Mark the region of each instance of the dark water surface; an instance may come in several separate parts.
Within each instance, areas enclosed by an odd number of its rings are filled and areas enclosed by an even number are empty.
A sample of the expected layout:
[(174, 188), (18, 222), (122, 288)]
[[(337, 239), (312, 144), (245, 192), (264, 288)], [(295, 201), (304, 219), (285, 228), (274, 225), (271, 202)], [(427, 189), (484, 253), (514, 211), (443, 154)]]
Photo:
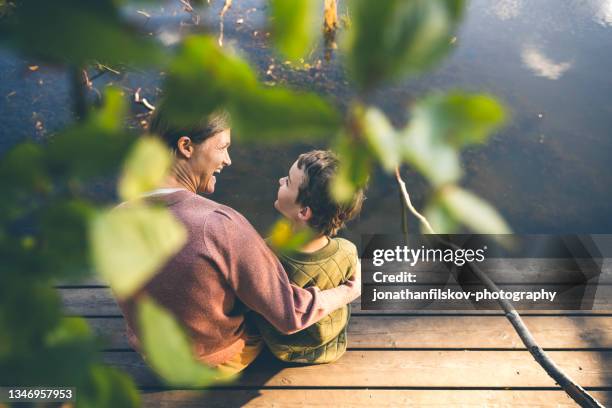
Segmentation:
[[(465, 152), (463, 162), (466, 175), (461, 184), (494, 203), (516, 232), (529, 233), (585, 232), (612, 234), (612, 0), (475, 0), (470, 3), (465, 21), (458, 35), (454, 52), (440, 67), (426, 76), (385, 87), (372, 96), (372, 101), (386, 111), (397, 125), (404, 123), (409, 104), (430, 91), (456, 88), (493, 93), (506, 103), (512, 114), (511, 122), (485, 145)], [(0, 154), (23, 139), (44, 140), (72, 119), (67, 75), (62, 69), (45, 66), (33, 72), (28, 67), (37, 63), (0, 50)], [(237, 49), (256, 66), (262, 80), (320, 92), (342, 107), (354, 92), (339, 63), (340, 54), (325, 62), (322, 50), (316, 50), (294, 70), (267, 48), (264, 1), (238, 0), (226, 15), (224, 46)], [(232, 206), (242, 212), (263, 232), (276, 218), (272, 204), (275, 198), (278, 178), (284, 175), (297, 155), (313, 146), (301, 144), (278, 146), (246, 146), (236, 142), (231, 152), (234, 164), (219, 177), (214, 199)], [(210, 8), (197, 10), (202, 19), (199, 25), (193, 25), (193, 16), (183, 10), (178, 1), (168, 1), (163, 8), (140, 4), (125, 9), (126, 16), (170, 46), (187, 33), (210, 31), (217, 35), (220, 0), (212, 0)], [(379, 172), (374, 175), (362, 216), (352, 226), (351, 233), (378, 233), (399, 231), (399, 199), (394, 179)], [(111, 82), (123, 87), (131, 95), (138, 86), (153, 104), (158, 99), (160, 76), (156, 73), (122, 72), (122, 76), (108, 73), (93, 82), (98, 89)], [(404, 174), (416, 206), (421, 208), (427, 197), (427, 186), (421, 177), (407, 169)], [(134, 113), (144, 113), (144, 108), (134, 105)], [(152, 16), (149, 20), (136, 10), (143, 10)], [(340, 15), (346, 14), (346, 7), (341, 4)]]

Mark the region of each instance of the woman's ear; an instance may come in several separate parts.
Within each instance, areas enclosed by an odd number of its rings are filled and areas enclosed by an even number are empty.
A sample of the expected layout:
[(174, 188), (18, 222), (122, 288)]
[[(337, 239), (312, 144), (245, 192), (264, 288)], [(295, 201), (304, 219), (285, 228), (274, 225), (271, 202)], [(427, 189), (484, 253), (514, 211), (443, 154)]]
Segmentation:
[(177, 154), (187, 159), (189, 159), (193, 153), (194, 148), (193, 144), (191, 140), (188, 136), (182, 136), (178, 139), (177, 144)]
[(307, 222), (312, 216), (312, 211), (309, 206), (305, 206), (307, 207), (301, 207), (299, 212), (298, 213), (298, 218), (303, 222)]

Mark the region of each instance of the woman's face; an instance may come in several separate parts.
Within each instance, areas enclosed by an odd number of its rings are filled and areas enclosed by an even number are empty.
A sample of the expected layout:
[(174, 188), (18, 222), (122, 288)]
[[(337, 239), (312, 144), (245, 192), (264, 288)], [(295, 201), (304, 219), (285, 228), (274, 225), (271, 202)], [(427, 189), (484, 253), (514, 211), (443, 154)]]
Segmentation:
[(193, 152), (188, 161), (192, 174), (196, 183), (196, 192), (201, 193), (211, 194), (215, 191), (216, 178), (215, 174), (219, 174), (225, 166), (231, 165), (231, 162), (228, 149), (231, 143), (231, 133), (229, 128), (209, 138), (198, 144), (193, 144), (194, 148)]

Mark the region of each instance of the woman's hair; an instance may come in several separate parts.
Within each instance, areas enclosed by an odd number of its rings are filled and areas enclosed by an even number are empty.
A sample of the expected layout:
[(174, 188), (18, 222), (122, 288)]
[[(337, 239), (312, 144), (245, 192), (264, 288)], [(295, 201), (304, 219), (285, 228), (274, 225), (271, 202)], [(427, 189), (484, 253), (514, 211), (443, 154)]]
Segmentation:
[(218, 110), (203, 118), (198, 122), (185, 125), (177, 125), (168, 118), (168, 114), (164, 110), (162, 103), (153, 115), (150, 125), (150, 132), (161, 137), (172, 150), (176, 150), (178, 141), (181, 137), (186, 136), (190, 138), (193, 143), (198, 144), (211, 137), (225, 130), (230, 128), (230, 118), (228, 112), (224, 110)]
[(359, 189), (350, 201), (345, 203), (337, 203), (330, 194), (330, 184), (338, 169), (339, 161), (336, 155), (330, 151), (315, 150), (299, 155), (296, 166), (305, 173), (303, 183), (299, 186), (296, 202), (311, 209), (313, 215), (308, 221), (309, 226), (318, 232), (328, 236), (335, 236), (340, 229), (360, 212), (364, 198), (363, 189)]

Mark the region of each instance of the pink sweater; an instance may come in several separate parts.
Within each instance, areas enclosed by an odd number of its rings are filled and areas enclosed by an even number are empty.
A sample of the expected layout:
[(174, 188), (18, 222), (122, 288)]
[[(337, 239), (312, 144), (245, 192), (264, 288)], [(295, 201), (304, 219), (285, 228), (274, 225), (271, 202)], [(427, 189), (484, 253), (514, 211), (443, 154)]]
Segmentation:
[[(360, 293), (360, 278), (333, 289), (322, 291), (315, 287), (304, 289), (292, 285), (278, 260), (248, 221), (239, 213), (231, 208), (202, 197), (186, 190), (149, 198), (164, 203), (185, 226), (188, 232), (188, 241), (176, 256), (169, 261), (138, 294), (146, 293), (174, 314), (191, 336), (196, 356), (202, 361), (212, 365), (222, 364), (242, 350), (245, 344), (245, 314), (248, 308), (262, 315), (281, 332), (289, 334), (308, 327), (333, 311), (357, 298)], [(133, 299), (119, 303), (126, 318), (129, 341), (136, 349), (140, 349), (136, 324), (137, 320)]]

